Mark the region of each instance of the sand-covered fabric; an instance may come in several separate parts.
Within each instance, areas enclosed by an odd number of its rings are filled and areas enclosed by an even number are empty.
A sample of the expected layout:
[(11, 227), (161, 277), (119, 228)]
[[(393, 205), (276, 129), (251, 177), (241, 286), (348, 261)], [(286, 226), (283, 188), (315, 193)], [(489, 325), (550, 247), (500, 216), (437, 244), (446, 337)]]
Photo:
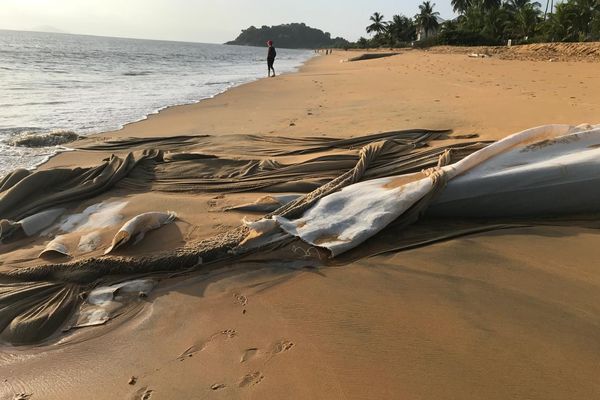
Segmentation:
[(432, 195), (435, 180), (444, 179), (445, 186), (436, 197), (431, 197), (423, 213), (431, 206), (433, 214), (445, 217), (502, 217), (506, 218), (577, 214), (597, 212), (600, 201), (600, 174), (600, 127), (587, 125), (575, 127), (564, 125), (549, 125), (520, 132), (482, 149), (453, 164), (442, 166), (431, 172), (401, 175), (356, 183), (322, 199), (300, 218), (293, 220), (278, 216), (274, 217), (282, 230), (311, 244), (328, 249), (335, 256), (356, 247), (400, 217), (427, 195)]
[[(197, 141), (206, 140), (205, 135), (183, 140), (170, 138), (154, 140), (155, 149), (141, 151), (135, 147), (148, 145), (146, 140), (132, 140), (115, 145), (129, 152), (123, 157), (115, 155), (95, 168), (64, 168), (31, 172), (18, 171), (3, 179), (0, 205), (5, 219), (16, 219), (56, 205), (91, 198), (115, 187), (120, 191), (127, 189), (201, 192), (206, 191), (226, 192), (266, 190), (293, 190), (302, 193), (311, 192), (281, 207), (274, 213), (290, 217), (298, 216), (318, 200), (345, 186), (369, 177), (418, 170), (436, 165), (440, 156), (459, 159), (485, 145), (485, 143), (468, 143), (456, 145), (451, 157), (446, 147), (428, 148), (430, 140), (445, 137), (446, 131), (406, 131), (373, 135), (346, 140), (330, 139), (278, 139), (279, 147), (272, 141), (249, 137), (245, 147), (237, 137), (241, 151), (247, 151), (245, 157), (228, 152), (223, 155), (215, 154), (220, 139), (210, 138), (212, 142), (199, 147)], [(225, 260), (233, 259), (258, 250), (269, 252), (265, 246), (242, 245), (250, 229), (242, 225), (232, 231), (165, 253), (129, 258), (116, 256), (76, 259), (72, 261), (13, 269), (0, 274), (0, 279), (6, 286), (2, 296), (15, 300), (15, 294), (23, 293), (23, 288), (37, 287), (39, 283), (51, 282), (59, 288), (69, 287), (69, 292), (51, 290), (37, 292), (36, 296), (23, 296), (16, 314), (6, 314), (7, 326), (11, 326), (10, 332), (21, 332), (35, 326), (37, 331), (21, 334), (23, 342), (34, 342), (51, 336), (71, 318), (72, 304), (99, 281), (107, 283), (142, 274), (162, 275), (166, 272), (190, 269), (208, 269)], [(30, 314), (47, 315), (52, 321), (41, 330), (31, 321)], [(291, 241), (285, 236), (270, 246), (281, 246)], [(88, 239), (81, 237), (80, 246), (85, 247)], [(7, 340), (17, 342), (12, 334), (7, 333)], [(265, 142), (274, 147), (272, 151), (265, 150)], [(49, 244), (62, 242), (59, 236)], [(222, 147), (229, 147), (227, 138)], [(48, 312), (44, 310), (57, 310), (61, 312)]]
[(128, 174), (139, 163), (143, 160), (159, 160), (162, 155), (159, 151), (146, 150), (138, 152), (133, 152), (124, 157), (112, 156), (96, 167), (88, 168), (60, 168), (49, 170), (28, 171), (20, 169), (4, 177), (0, 182), (0, 219), (18, 220), (48, 209), (60, 204), (89, 198), (100, 194), (111, 188)]
[[(263, 189), (273, 191), (295, 191), (308, 192), (320, 186), (354, 166), (358, 160), (358, 151), (363, 145), (380, 140), (386, 142), (386, 154), (379, 159), (371, 174), (395, 173), (427, 167), (441, 150), (413, 155), (414, 150), (425, 147), (428, 141), (444, 136), (448, 131), (434, 131), (416, 130), (391, 132), (350, 139), (309, 138), (262, 138), (250, 135), (239, 135), (225, 139), (206, 135), (144, 139), (129, 139), (84, 146), (89, 151), (126, 150), (125, 156), (113, 155), (98, 166), (89, 168), (61, 168), (33, 171), (17, 170), (0, 180), (0, 219), (16, 221), (57, 205), (93, 197), (105, 192), (118, 184), (121, 188), (137, 190), (157, 190), (174, 192), (191, 191), (246, 191)], [(298, 162), (284, 162), (277, 159), (292, 156), (323, 153), (323, 155)], [(340, 150), (343, 154), (325, 154), (332, 150)], [(236, 143), (238, 147), (231, 148), (230, 143)], [(219, 149), (224, 151), (223, 155), (218, 153)]]
[[(441, 132), (398, 132), (344, 140), (306, 139), (306, 143), (293, 139), (263, 157), (210, 154), (208, 150), (216, 150), (219, 139), (213, 138), (210, 148), (188, 147), (169, 139), (154, 139), (155, 150), (129, 154), (122, 159), (114, 156), (95, 169), (58, 169), (57, 175), (71, 176), (71, 180), (63, 180), (62, 191), (46, 186), (42, 192), (27, 185), (27, 178), (51, 176), (54, 170), (24, 174), (19, 172), (4, 179), (0, 207), (6, 198), (14, 203), (18, 197), (24, 202), (28, 193), (37, 199), (35, 208), (21, 204), (22, 211), (10, 215), (21, 216), (41, 209), (96, 195), (114, 187), (120, 189), (227, 193), (240, 192), (257, 192), (257, 199), (269, 191), (293, 191), (304, 195), (290, 197), (286, 203), (257, 222), (248, 222), (224, 233), (165, 252), (132, 257), (115, 256), (76, 258), (71, 261), (11, 269), (0, 274), (4, 288), (0, 296), (5, 305), (0, 311), (7, 340), (13, 342), (35, 342), (51, 336), (71, 319), (82, 296), (99, 283), (110, 284), (127, 278), (151, 275), (163, 276), (168, 272), (217, 268), (248, 256), (268, 260), (272, 257), (327, 263), (327, 257), (346, 255), (348, 260), (379, 253), (422, 245), (470, 233), (518, 225), (510, 208), (503, 208), (503, 200), (493, 203), (498, 219), (468, 222), (455, 219), (463, 215), (437, 211), (447, 199), (476, 202), (479, 195), (499, 193), (506, 187), (517, 197), (529, 194), (513, 190), (529, 185), (528, 190), (549, 189), (559, 194), (565, 185), (577, 184), (583, 196), (585, 208), (552, 206), (554, 197), (540, 196), (535, 200), (548, 217), (594, 211), (593, 204), (600, 204), (600, 197), (595, 190), (584, 190), (597, 174), (596, 152), (600, 150), (600, 128), (588, 126), (576, 127), (552, 125), (521, 132), (495, 143), (461, 143), (435, 147), (431, 140), (442, 137)], [(431, 209), (436, 211), (436, 217), (454, 218), (454, 222), (441, 224), (430, 216), (423, 224), (420, 219)], [(130, 140), (128, 144), (112, 144), (130, 150), (139, 144)], [(251, 138), (249, 148), (257, 143), (266, 144)], [(498, 176), (503, 178), (507, 185), (498, 185)], [(468, 185), (475, 185), (480, 191), (472, 190)], [(359, 251), (364, 242), (366, 251)], [(454, 196), (445, 198), (447, 191)]]

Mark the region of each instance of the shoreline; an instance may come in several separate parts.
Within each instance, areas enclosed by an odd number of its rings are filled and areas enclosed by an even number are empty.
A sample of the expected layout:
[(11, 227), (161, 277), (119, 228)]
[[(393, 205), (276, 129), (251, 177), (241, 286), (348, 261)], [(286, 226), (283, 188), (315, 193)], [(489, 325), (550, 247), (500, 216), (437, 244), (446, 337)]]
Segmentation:
[[(228, 95), (236, 95), (230, 93), (248, 86), (272, 79), (268, 77), (262, 77), (245, 82), (238, 85), (234, 85), (212, 96), (204, 98), (190, 103), (186, 103), (164, 106), (155, 112), (148, 114), (140, 120), (129, 122), (124, 124), (118, 129), (102, 131), (83, 136), (78, 140), (64, 145), (65, 149), (49, 156), (47, 160), (41, 162), (30, 170), (54, 168), (58, 166), (63, 166), (62, 159), (58, 164), (52, 163), (55, 159), (72, 152), (81, 152), (77, 147), (69, 147), (75, 143), (88, 143), (97, 139), (104, 140), (108, 138), (116, 138), (125, 136), (129, 128), (134, 127), (141, 123), (148, 122), (156, 118), (160, 118), (165, 114), (179, 110), (192, 108), (200, 106), (209, 101), (216, 100), (221, 96)], [(315, 54), (296, 67), (294, 71), (278, 74), (276, 78), (279, 78), (300, 73), (321, 57), (323, 56), (319, 54)], [(170, 136), (169, 131), (164, 136)], [(66, 165), (72, 165), (68, 160)]]
[[(269, 78), (267, 77), (263, 77), (261, 78), (257, 78), (238, 84), (233, 84), (229, 87), (213, 95), (206, 97), (187, 103), (176, 104), (164, 106), (138, 120), (122, 124), (120, 128), (112, 130), (107, 130), (91, 134), (84, 137), (86, 139), (95, 135), (99, 135), (111, 133), (117, 134), (121, 131), (125, 130), (129, 125), (131, 125), (148, 120), (150, 117), (158, 115), (163, 112), (173, 108), (185, 106), (191, 106), (199, 104), (205, 101), (210, 100), (222, 95), (231, 90)], [(314, 55), (298, 65), (294, 71), (285, 72), (281, 74), (283, 76), (300, 72), (304, 66), (319, 55)]]
[[(341, 63), (348, 53), (342, 51), (311, 58), (296, 72), (267, 79), (263, 78), (230, 89), (214, 97), (196, 103), (169, 107), (141, 121), (128, 124), (121, 129), (99, 133), (84, 139), (83, 143), (118, 137), (148, 137), (205, 134), (211, 135), (252, 134), (275, 136), (319, 136), (344, 137), (402, 129), (454, 129), (457, 134), (479, 134), (482, 139), (494, 140), (525, 129), (550, 123), (580, 124), (597, 122), (596, 104), (600, 103), (600, 94), (591, 89), (600, 85), (600, 77), (595, 64), (580, 62), (551, 62), (503, 60), (495, 58), (470, 58), (464, 54), (439, 54), (418, 50), (409, 50), (395, 56), (363, 61)], [(99, 159), (80, 158), (77, 151), (55, 155), (43, 168), (91, 163)]]
[[(528, 121), (502, 130), (492, 127), (495, 138), (534, 126), (551, 122), (576, 123), (572, 117), (559, 120), (551, 110), (544, 110), (544, 99), (540, 97), (546, 89), (553, 86), (546, 78), (565, 75), (578, 83), (583, 79), (594, 79), (585, 85), (592, 88), (599, 77), (592, 64), (575, 61), (546, 63), (539, 61), (517, 60), (507, 60), (495, 58), (472, 59), (461, 53), (450, 54), (419, 50), (399, 51), (396, 56), (353, 63), (342, 63), (346, 51), (335, 51), (330, 55), (314, 56), (302, 64), (297, 71), (280, 75), (275, 80), (263, 78), (232, 87), (214, 96), (192, 103), (167, 106), (156, 113), (149, 114), (145, 119), (128, 123), (119, 129), (100, 132), (89, 136), (122, 136), (140, 133), (144, 135), (158, 136), (158, 129), (154, 126), (169, 118), (170, 127), (162, 130), (162, 135), (180, 134), (185, 129), (174, 127), (173, 123), (186, 126), (187, 130), (194, 130), (209, 134), (209, 124), (195, 124), (183, 120), (194, 112), (203, 113), (202, 117), (220, 107), (231, 108), (233, 101), (238, 102), (236, 97), (257, 98), (257, 104), (253, 107), (249, 104), (241, 104), (244, 109), (234, 111), (255, 113), (262, 112), (267, 114), (278, 106), (279, 98), (283, 101), (289, 99), (294, 102), (305, 100), (315, 94), (336, 89), (334, 95), (351, 93), (358, 97), (357, 88), (343, 92), (341, 84), (348, 87), (349, 81), (341, 79), (332, 79), (330, 83), (338, 87), (313, 89), (308, 93), (298, 93), (297, 86), (272, 85), (272, 81), (294, 84), (293, 80), (302, 80), (301, 85), (309, 84), (308, 75), (323, 76), (322, 85), (329, 82), (328, 76), (338, 78), (342, 75), (354, 75), (351, 80), (367, 80), (365, 75), (373, 71), (385, 75), (378, 79), (372, 79), (380, 86), (387, 79), (393, 79), (387, 82), (391, 91), (397, 92), (400, 87), (414, 92), (415, 87), (419, 86), (428, 91), (427, 95), (412, 99), (414, 103), (422, 107), (414, 107), (417, 111), (424, 111), (429, 114), (435, 113), (435, 108), (442, 109), (446, 112), (455, 106), (463, 106), (465, 99), (455, 92), (462, 90), (473, 91), (481, 84), (487, 84), (480, 89), (492, 89), (498, 86), (498, 98), (491, 99), (482, 98), (492, 107), (511, 109), (507, 101), (520, 100), (530, 104), (523, 112), (529, 112)], [(425, 80), (437, 80), (447, 78), (434, 73), (433, 66), (437, 66), (441, 72), (458, 73), (452, 70), (452, 65), (446, 68), (445, 63), (454, 64), (456, 68), (467, 67), (474, 72), (473, 76), (461, 82), (450, 82), (446, 88), (437, 88), (431, 85), (423, 85)], [(480, 123), (476, 124), (472, 115), (465, 119), (463, 114), (462, 123), (451, 125), (452, 118), (446, 118), (448, 122), (442, 127), (464, 130), (491, 128)], [(406, 67), (413, 64), (413, 71), (402, 71), (406, 78), (398, 77), (387, 73), (393, 68)], [(398, 118), (400, 128), (419, 128), (405, 119)], [(492, 74), (488, 80), (481, 74), (500, 72), (504, 79), (497, 81)], [(234, 132), (218, 127), (215, 133), (241, 133), (239, 128)], [(557, 95), (568, 87), (567, 83), (554, 88)], [(424, 128), (442, 128), (440, 122), (430, 124)], [(563, 72), (575, 66), (581, 70), (566, 74)], [(465, 113), (465, 106), (453, 111), (458, 115)], [(258, 132), (257, 128), (245, 127), (255, 133), (271, 134), (272, 132)], [(563, 100), (567, 103), (577, 97), (564, 95)], [(410, 104), (397, 98), (398, 105), (406, 106)], [(353, 132), (352, 134), (366, 134), (370, 129)], [(286, 127), (279, 125), (275, 131), (284, 132)], [(429, 97), (431, 103), (427, 104), (430, 110), (422, 108)], [(264, 101), (263, 95), (272, 96), (272, 101)], [(340, 105), (347, 106), (348, 101), (339, 101)], [(423, 75), (415, 73), (414, 69), (423, 71)], [(576, 74), (586, 76), (577, 80)], [(505, 73), (515, 74), (510, 79)], [(266, 108), (258, 107), (264, 104), (271, 106)], [(443, 93), (449, 88), (453, 93)], [(368, 95), (369, 90), (363, 90), (363, 94)], [(526, 96), (514, 96), (517, 92)], [(375, 86), (375, 91), (384, 88)], [(278, 90), (274, 93), (268, 93), (269, 90)], [(302, 119), (307, 119), (308, 114), (304, 114)], [(322, 105), (326, 109), (333, 106)], [(539, 80), (534, 78), (538, 72)], [(445, 106), (441, 104), (433, 104), (447, 102)], [(408, 114), (408, 110), (399, 110)], [(362, 107), (369, 107), (367, 102)], [(512, 94), (505, 90), (513, 90)], [(181, 122), (176, 120), (182, 116)], [(533, 118), (536, 113), (539, 117)]]

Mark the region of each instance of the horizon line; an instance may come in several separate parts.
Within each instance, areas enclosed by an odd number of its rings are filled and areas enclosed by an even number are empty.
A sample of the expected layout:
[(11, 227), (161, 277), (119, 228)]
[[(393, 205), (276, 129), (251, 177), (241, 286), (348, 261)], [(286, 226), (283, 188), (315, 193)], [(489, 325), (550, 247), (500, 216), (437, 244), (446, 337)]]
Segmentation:
[(120, 36), (101, 35), (93, 34), (81, 33), (61, 32), (40, 30), (30, 29), (8, 29), (0, 27), (0, 31), (20, 32), (41, 33), (62, 35), (83, 36), (103, 38), (120, 39), (138, 40), (145, 41), (153, 41), (170, 42), (179, 43), (202, 44), (206, 44), (223, 45), (226, 43), (210, 42), (205, 42), (185, 40), (161, 39)]

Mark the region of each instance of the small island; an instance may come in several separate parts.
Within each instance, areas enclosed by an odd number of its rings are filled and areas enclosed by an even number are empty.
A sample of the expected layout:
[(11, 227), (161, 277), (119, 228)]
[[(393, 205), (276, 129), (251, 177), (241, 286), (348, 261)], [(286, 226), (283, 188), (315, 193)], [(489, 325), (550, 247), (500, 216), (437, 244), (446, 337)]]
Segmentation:
[(228, 45), (259, 46), (264, 46), (267, 40), (273, 40), (277, 47), (296, 49), (337, 48), (347, 47), (351, 44), (348, 41), (340, 37), (332, 38), (330, 33), (314, 28), (310, 27), (303, 23), (293, 23), (274, 26), (262, 26), (260, 29), (253, 26), (243, 30), (235, 40), (224, 43)]

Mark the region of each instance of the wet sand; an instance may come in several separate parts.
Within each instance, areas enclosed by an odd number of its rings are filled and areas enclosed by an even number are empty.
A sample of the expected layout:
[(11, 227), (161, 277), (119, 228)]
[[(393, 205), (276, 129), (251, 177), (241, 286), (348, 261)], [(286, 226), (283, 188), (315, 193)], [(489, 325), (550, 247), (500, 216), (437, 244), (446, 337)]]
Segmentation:
[[(183, 135), (190, 134), (248, 134), (294, 136), (319, 136), (348, 137), (392, 130), (417, 128), (434, 129), (453, 129), (458, 133), (477, 133), (484, 139), (496, 139), (531, 127), (553, 123), (595, 123), (600, 102), (600, 71), (597, 63), (501, 60), (493, 58), (473, 59), (463, 54), (439, 54), (421, 51), (404, 51), (400, 56), (349, 63), (340, 62), (354, 56), (356, 52), (340, 52), (310, 60), (299, 73), (279, 76), (275, 79), (265, 79), (238, 87), (198, 104), (173, 107), (117, 131), (95, 136), (94, 140), (110, 137)], [(47, 167), (95, 161), (69, 153), (53, 158)]]
[[(16, 393), (32, 394), (32, 399), (93, 398), (135, 398), (158, 399), (192, 398), (319, 399), (341, 398), (464, 399), (586, 399), (600, 396), (600, 385), (596, 379), (600, 362), (600, 271), (596, 269), (600, 236), (595, 229), (576, 227), (532, 227), (479, 234), (418, 249), (374, 257), (343, 266), (314, 269), (257, 261), (191, 277), (167, 280), (129, 312), (101, 327), (78, 330), (42, 346), (0, 349), (0, 399), (12, 399)], [(198, 104), (171, 108), (140, 122), (85, 140), (90, 143), (112, 137), (196, 134), (243, 134), (346, 137), (406, 128), (452, 128), (458, 133), (478, 133), (482, 139), (496, 139), (539, 124), (598, 122), (600, 70), (592, 63), (472, 59), (462, 55), (409, 51), (394, 57), (343, 64), (344, 52), (312, 59), (301, 72), (248, 84)], [(177, 223), (154, 232), (124, 256), (171, 248), (236, 226), (245, 213), (222, 213), (223, 208), (256, 199), (248, 193), (227, 196), (113, 192), (82, 203), (80, 209), (106, 198), (129, 200), (124, 212), (125, 218), (150, 209), (173, 209), (181, 215)], [(76, 151), (55, 156), (45, 167), (95, 164), (107, 154)], [(3, 268), (22, 259), (32, 260), (38, 249), (34, 246), (3, 257)]]

